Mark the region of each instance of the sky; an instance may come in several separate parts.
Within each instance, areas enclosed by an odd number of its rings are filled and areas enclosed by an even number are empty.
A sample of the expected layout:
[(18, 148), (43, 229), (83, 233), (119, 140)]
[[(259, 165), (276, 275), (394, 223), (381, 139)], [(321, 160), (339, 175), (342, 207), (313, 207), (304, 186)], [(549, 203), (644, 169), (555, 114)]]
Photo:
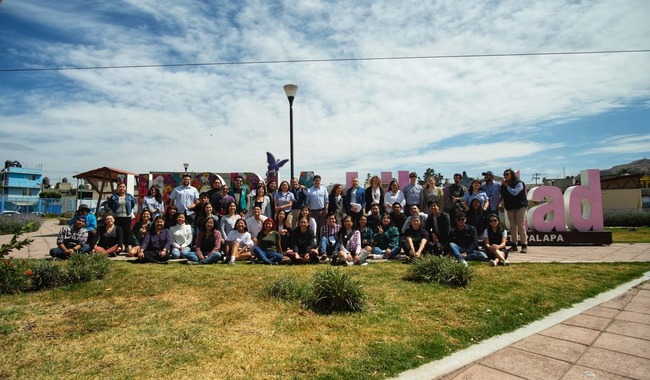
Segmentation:
[[(650, 52), (538, 55), (520, 54), (650, 50), (650, 2), (646, 0), (560, 1), (444, 1), (342, 0), (262, 1), (73, 0), (3, 0), (0, 11), (0, 159), (20, 161), (24, 167), (41, 167), (52, 183), (104, 165), (137, 173), (183, 171), (183, 162), (194, 172), (266, 172), (266, 151), (279, 159), (290, 158), (289, 105), (282, 86), (291, 83), (300, 86), (293, 105), (295, 171), (312, 170), (326, 183), (345, 182), (346, 171), (358, 171), (361, 177), (383, 171), (413, 170), (422, 175), (428, 167), (450, 179), (456, 171), (475, 176), (488, 169), (500, 174), (507, 168), (519, 170), (524, 181), (532, 184), (534, 176), (556, 178), (650, 157)], [(289, 163), (280, 170), (281, 180), (290, 178)], [(75, 70), (79, 68), (122, 66), (122, 68)]]

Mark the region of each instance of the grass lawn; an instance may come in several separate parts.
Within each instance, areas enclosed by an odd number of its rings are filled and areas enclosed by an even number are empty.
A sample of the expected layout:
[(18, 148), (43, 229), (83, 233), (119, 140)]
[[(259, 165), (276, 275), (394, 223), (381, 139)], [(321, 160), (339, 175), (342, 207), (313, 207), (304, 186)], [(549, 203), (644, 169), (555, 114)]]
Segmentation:
[(619, 227), (617, 228), (607, 228), (605, 229), (612, 232), (612, 236), (613, 242), (618, 243), (650, 243), (650, 227)]
[(494, 268), (484, 265), (471, 264), (477, 273), (469, 288), (449, 288), (431, 284), (412, 283), (401, 280), (408, 266), (397, 263), (372, 264), (368, 266), (342, 268), (361, 282), (368, 295), (368, 306), (362, 313), (322, 316), (302, 309), (298, 303), (265, 298), (262, 291), (265, 285), (287, 273), (306, 280), (324, 265), (300, 267), (247, 265), (224, 266), (143, 265), (115, 262), (112, 273), (104, 280), (35, 293), (0, 297), (0, 378), (118, 378), (273, 379), (364, 379), (383, 378), (447, 355), (498, 334), (509, 332), (551, 313), (638, 277), (650, 269), (650, 263), (521, 264)]

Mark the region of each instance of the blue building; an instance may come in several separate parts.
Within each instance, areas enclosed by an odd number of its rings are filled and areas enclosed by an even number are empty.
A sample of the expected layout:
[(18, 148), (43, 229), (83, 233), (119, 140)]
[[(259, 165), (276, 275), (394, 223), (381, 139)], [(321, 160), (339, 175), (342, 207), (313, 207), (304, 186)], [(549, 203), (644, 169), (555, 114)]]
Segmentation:
[(42, 187), (43, 175), (42, 168), (23, 168), (20, 162), (7, 160), (4, 167), (0, 173), (0, 184), (2, 192), (0, 199), (0, 212), (7, 210), (18, 211), (22, 213), (28, 213), (38, 211), (39, 197)]

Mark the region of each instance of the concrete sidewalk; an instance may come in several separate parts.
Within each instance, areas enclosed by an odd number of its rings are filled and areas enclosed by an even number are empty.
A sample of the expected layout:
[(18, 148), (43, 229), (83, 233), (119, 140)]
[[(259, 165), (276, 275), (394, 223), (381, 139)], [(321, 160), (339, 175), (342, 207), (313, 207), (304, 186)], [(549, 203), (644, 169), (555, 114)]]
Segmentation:
[[(650, 272), (643, 277), (567, 309), (560, 311), (511, 333), (495, 337), (445, 358), (402, 373), (397, 379), (443, 379), (447, 380), (472, 379), (650, 379), (650, 281)], [(637, 244), (613, 244), (609, 246), (530, 246), (527, 254), (512, 253), (507, 260), (514, 264), (524, 262), (650, 262), (650, 243)], [(60, 227), (57, 220), (45, 220), (39, 231), (23, 235), (35, 240), (31, 245), (10, 255), (15, 258), (49, 258), (49, 250), (56, 245), (56, 238)], [(12, 237), (4, 234), (0, 239), (0, 243), (7, 243)], [(121, 255), (113, 260), (131, 259)]]

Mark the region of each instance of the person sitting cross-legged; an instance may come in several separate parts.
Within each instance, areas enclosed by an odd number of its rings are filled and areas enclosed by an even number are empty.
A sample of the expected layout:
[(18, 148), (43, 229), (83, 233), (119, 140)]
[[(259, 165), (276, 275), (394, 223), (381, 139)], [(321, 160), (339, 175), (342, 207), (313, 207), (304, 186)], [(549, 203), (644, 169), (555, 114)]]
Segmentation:
[(279, 232), (275, 230), (275, 224), (272, 218), (268, 218), (264, 220), (262, 230), (257, 234), (256, 245), (253, 250), (254, 254), (261, 263), (269, 265), (279, 263), (283, 257), (281, 243), (281, 236)]
[(399, 242), (400, 235), (398, 229), (392, 223), (391, 215), (387, 213), (382, 218), (382, 222), (377, 231), (373, 236), (373, 239), (375, 244), (371, 249), (375, 259), (392, 259), (397, 258), (400, 253), (401, 249)]
[(479, 251), (477, 234), (476, 230), (473, 226), (466, 224), (466, 217), (464, 213), (460, 212), (456, 215), (456, 228), (452, 229), (449, 235), (448, 242), (449, 252), (460, 262), (467, 266), (466, 260), (482, 261), (487, 260), (487, 255), (483, 252)]
[(336, 219), (334, 214), (329, 214), (327, 219), (327, 223), (321, 227), (320, 236), (320, 241), (319, 252), (322, 260), (329, 256), (332, 257), (338, 253), (338, 244), (337, 240), (339, 231), (340, 229), (340, 225), (336, 223)]
[(66, 259), (75, 252), (80, 252), (85, 253), (89, 252), (91, 248), (87, 243), (88, 237), (88, 232), (86, 229), (86, 215), (79, 215), (75, 218), (73, 226), (63, 226), (57, 236), (57, 246), (50, 250), (50, 255), (56, 259)]
[(210, 217), (204, 220), (203, 229), (200, 230), (197, 236), (196, 253), (190, 252), (186, 254), (187, 262), (189, 264), (213, 264), (219, 262), (223, 256), (220, 250), (223, 240), (219, 231), (216, 227), (216, 220)]
[(318, 247), (315, 235), (309, 227), (310, 223), (307, 216), (304, 216), (299, 219), (298, 226), (291, 232), (291, 253), (289, 256), (293, 263), (319, 263)]
[(419, 215), (412, 215), (410, 218), (410, 227), (406, 229), (402, 243), (402, 247), (407, 256), (407, 261), (419, 258), (428, 253), (433, 253), (435, 246), (428, 240), (429, 238), (428, 233), (422, 225), (422, 222)]

